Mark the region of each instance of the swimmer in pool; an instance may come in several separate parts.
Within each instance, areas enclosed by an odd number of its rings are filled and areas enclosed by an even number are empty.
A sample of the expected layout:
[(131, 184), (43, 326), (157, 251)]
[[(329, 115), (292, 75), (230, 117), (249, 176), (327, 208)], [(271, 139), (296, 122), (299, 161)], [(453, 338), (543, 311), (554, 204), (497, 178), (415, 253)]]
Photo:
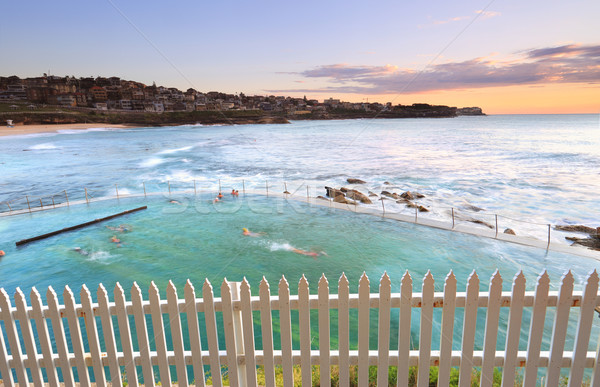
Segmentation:
[(79, 247), (75, 247), (73, 250), (78, 253), (84, 256), (88, 256), (89, 254), (90, 253), (86, 250), (84, 250)]
[(176, 200), (170, 200), (169, 203), (181, 205), (182, 203)]
[(127, 232), (132, 231), (132, 226), (126, 224), (122, 224), (117, 227), (109, 226), (105, 226), (109, 229), (113, 231), (123, 232)]
[(318, 252), (312, 251), (308, 251), (300, 249), (294, 248), (293, 247), (289, 250), (295, 253), (307, 256), (310, 256), (315, 258), (322, 255), (327, 256), (327, 254), (323, 251)]
[(121, 242), (120, 239), (119, 240), (116, 236), (112, 236), (110, 241), (113, 243), (117, 243), (117, 244)]
[(2, 250), (0, 250), (0, 257), (4, 256), (7, 254)]
[(257, 233), (249, 231), (247, 228), (243, 228), (243, 235), (246, 236), (255, 237), (259, 237), (265, 235), (267, 234), (264, 232), (259, 232)]

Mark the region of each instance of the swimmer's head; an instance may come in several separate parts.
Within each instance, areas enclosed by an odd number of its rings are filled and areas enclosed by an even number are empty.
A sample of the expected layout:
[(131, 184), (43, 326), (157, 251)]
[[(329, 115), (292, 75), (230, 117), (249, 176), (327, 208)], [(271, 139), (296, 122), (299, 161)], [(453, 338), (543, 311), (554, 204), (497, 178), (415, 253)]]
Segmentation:
[(241, 229), (244, 231), (242, 232), (248, 232), (248, 229), (246, 228)]
[(6, 253), (2, 250), (0, 250), (0, 257), (5, 256)]
[(82, 249), (79, 247), (75, 247), (74, 249), (75, 251), (79, 251)]

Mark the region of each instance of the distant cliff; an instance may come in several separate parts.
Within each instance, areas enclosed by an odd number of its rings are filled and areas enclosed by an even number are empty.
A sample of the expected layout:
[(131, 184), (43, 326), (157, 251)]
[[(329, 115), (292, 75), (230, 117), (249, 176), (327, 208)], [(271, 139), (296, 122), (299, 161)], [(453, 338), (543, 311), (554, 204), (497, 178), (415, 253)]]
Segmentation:
[(480, 107), (465, 107), (457, 109), (456, 114), (460, 116), (474, 116), (485, 115)]

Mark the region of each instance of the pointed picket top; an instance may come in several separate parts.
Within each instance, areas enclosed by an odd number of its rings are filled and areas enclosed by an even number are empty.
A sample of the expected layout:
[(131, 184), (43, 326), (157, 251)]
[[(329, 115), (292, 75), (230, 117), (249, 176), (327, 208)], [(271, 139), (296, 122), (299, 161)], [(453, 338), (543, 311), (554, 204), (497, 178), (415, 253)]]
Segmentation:
[(244, 275), (242, 282), (240, 286), (240, 291), (246, 293), (250, 293), (250, 285), (245, 276)]
[(369, 286), (370, 284), (370, 280), (369, 282), (368, 276), (367, 276), (365, 271), (364, 270), (359, 281), (359, 288), (362, 286)]
[(519, 283), (520, 285), (521, 281), (523, 283), (527, 282), (524, 274), (522, 270), (519, 270), (519, 273), (518, 271), (513, 279), (513, 283)]
[(228, 278), (224, 278), (222, 283), (221, 286), (221, 295), (222, 299), (227, 293), (229, 299), (231, 299), (231, 287), (227, 279)]
[(425, 287), (425, 284), (432, 284), (434, 283), (434, 279), (432, 274), (430, 270), (428, 270), (423, 279), (423, 284)]
[(479, 278), (475, 270), (473, 270), (471, 274), (469, 276), (467, 281), (467, 285), (468, 287), (473, 286), (478, 286), (479, 284)]
[[(47, 289), (46, 296), (47, 300), (51, 300), (56, 301), (57, 299), (57, 295), (55, 291), (52, 286), (49, 286)], [(4, 295), (5, 293), (3, 287), (1, 290)]]
[(158, 299), (160, 299), (160, 291), (158, 287), (156, 285), (154, 281), (151, 281), (150, 285), (149, 286), (149, 296)]
[(35, 286), (31, 288), (30, 297), (32, 304), (37, 303), (41, 303), (41, 298), (40, 294), (36, 288)]
[(195, 289), (193, 285), (190, 280), (191, 279), (187, 279), (186, 283), (184, 287), (184, 294), (186, 294), (191, 293), (195, 298)]
[(206, 278), (203, 285), (203, 290), (202, 297), (205, 298), (207, 294), (213, 294), (213, 288), (208, 278)]
[(65, 300), (69, 297), (70, 299), (74, 299), (74, 295), (72, 291), (68, 285), (66, 285), (63, 292), (63, 297)]
[(547, 272), (547, 270), (544, 270), (538, 277), (537, 281), (538, 285), (543, 286), (548, 286), (550, 282), (550, 278)]
[(270, 286), (265, 276), (263, 276), (259, 286), (259, 290), (260, 288), (261, 290), (266, 287), (267, 290), (270, 290)]
[(408, 289), (408, 288), (412, 289), (413, 281), (412, 283), (412, 278), (407, 269), (401, 280), (401, 288), (404, 289)]
[(278, 285), (279, 289), (279, 294), (281, 295), (285, 293), (289, 295), (289, 285), (287, 280), (283, 274), (280, 280)]
[(323, 272), (322, 275), (319, 281), (318, 287), (319, 285), (319, 287), (323, 286), (328, 288), (329, 283), (328, 282), (327, 278), (325, 276)]
[(140, 298), (138, 299), (142, 299), (142, 293), (141, 289), (137, 283), (138, 282), (134, 281), (131, 288), (131, 295), (134, 296), (134, 295), (138, 297)]
[(116, 299), (118, 295), (119, 298), (123, 298), (125, 294), (123, 288), (119, 282), (118, 281), (115, 285), (114, 289), (115, 299)]
[(561, 287), (566, 285), (573, 286), (574, 282), (574, 277), (570, 269), (568, 272), (564, 274), (562, 278), (561, 279)]
[(7, 303), (7, 308), (10, 308), (11, 302), (10, 303), (10, 298), (8, 294), (5, 290), (4, 288), (0, 288), (0, 294), (2, 295), (1, 299)]
[(591, 285), (595, 284), (597, 285), (599, 281), (599, 277), (597, 272), (595, 268), (588, 276), (586, 280), (586, 285)]
[(447, 283), (451, 281), (457, 282), (455, 281), (457, 281), (452, 269), (451, 269), (449, 273), (447, 275), (445, 279), (446, 284)]
[(299, 282), (298, 288), (300, 289), (298, 290), (308, 291), (309, 285), (309, 284), (304, 274), (303, 274)]
[(88, 288), (85, 284), (83, 284), (80, 291), (80, 297), (81, 299), (88, 298), (91, 300), (91, 294)]
[(490, 286), (499, 284), (501, 285), (503, 280), (498, 269), (496, 269), (496, 270), (493, 274), (490, 281)]
[(99, 301), (102, 297), (103, 297), (108, 300), (108, 294), (106, 290), (106, 289), (102, 283), (101, 282), (98, 286), (97, 291), (97, 297)]
[(391, 288), (391, 280), (386, 271), (385, 270), (380, 280), (380, 290), (382, 287)]
[(169, 280), (167, 288), (167, 294), (171, 294), (177, 297), (177, 289), (172, 280)]
[(339, 279), (338, 282), (338, 287), (342, 286), (347, 287), (349, 286), (349, 282), (344, 272), (342, 272), (342, 274)]
[(26, 306), (26, 304), (27, 304), (24, 293), (22, 291), (19, 286), (18, 288), (17, 286), (14, 296), (15, 302), (24, 302)]

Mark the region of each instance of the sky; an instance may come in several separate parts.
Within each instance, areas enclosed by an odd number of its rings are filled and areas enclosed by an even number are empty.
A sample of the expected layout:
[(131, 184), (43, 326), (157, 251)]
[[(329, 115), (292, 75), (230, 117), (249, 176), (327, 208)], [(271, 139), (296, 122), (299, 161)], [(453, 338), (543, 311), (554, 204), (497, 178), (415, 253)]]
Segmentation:
[(479, 105), (487, 113), (600, 113), (600, 1), (472, 0), (458, 2), (360, 1), (180, 1), (176, 2), (125, 0), (85, 1), (18, 1), (0, 0), (0, 76), (40, 77), (43, 73), (64, 76), (118, 76), (125, 79), (177, 88), (264, 95), (287, 95), (322, 100), (330, 97), (355, 102), (391, 102), (395, 104), (429, 103), (462, 107)]

